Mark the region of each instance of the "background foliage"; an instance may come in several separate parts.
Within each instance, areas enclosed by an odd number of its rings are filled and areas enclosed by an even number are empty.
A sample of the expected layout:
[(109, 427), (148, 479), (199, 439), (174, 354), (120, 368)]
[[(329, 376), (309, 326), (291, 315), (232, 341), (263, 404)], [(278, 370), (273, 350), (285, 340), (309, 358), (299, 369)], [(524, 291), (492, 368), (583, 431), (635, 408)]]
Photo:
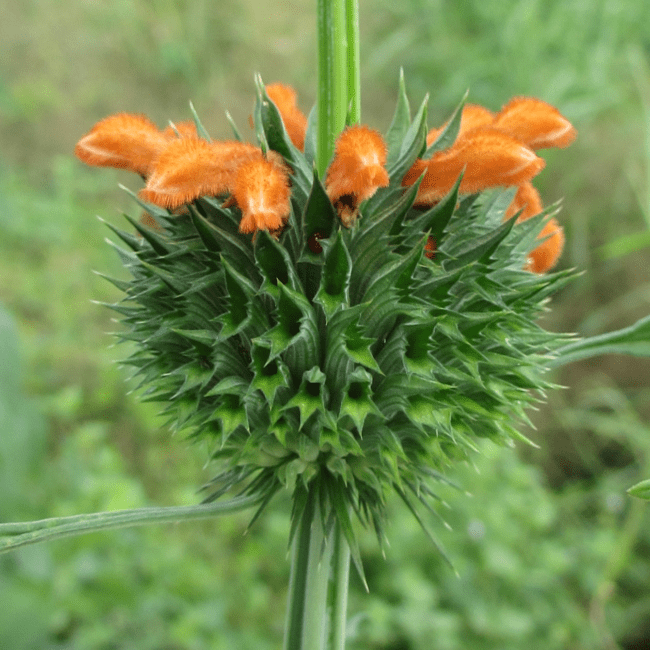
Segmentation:
[[(253, 74), (296, 86), (304, 110), (314, 101), (314, 9), (308, 0), (268, 3), (251, 0), (157, 0), (151, 1), (7, 0), (0, 25), (0, 143), (0, 520), (16, 520), (143, 505), (196, 503), (196, 489), (211, 473), (203, 467), (204, 451), (168, 436), (150, 408), (135, 401), (116, 362), (127, 350), (112, 347), (110, 312), (89, 301), (115, 300), (118, 292), (91, 272), (121, 273), (95, 212), (123, 227), (118, 210), (135, 211), (116, 183), (134, 186), (130, 175), (86, 169), (72, 159), (73, 144), (97, 120), (116, 111), (146, 112), (159, 124), (188, 117), (187, 100), (192, 99), (213, 137), (229, 137), (225, 108), (245, 128), (254, 97)], [(647, 504), (626, 497), (625, 488), (650, 475), (648, 362), (614, 356), (575, 364), (557, 373), (557, 381), (571, 388), (550, 394), (550, 404), (532, 417), (538, 430), (526, 432), (541, 449), (486, 450), (473, 467), (460, 467), (453, 477), (474, 497), (450, 489), (442, 513), (454, 531), (437, 526), (461, 577), (448, 569), (395, 503), (388, 558), (381, 558), (371, 535), (363, 540), (363, 554), (371, 595), (353, 583), (350, 610), (350, 647), (383, 650), (530, 649), (642, 649), (650, 636), (650, 523)], [(595, 334), (628, 324), (649, 312), (650, 175), (650, 8), (637, 0), (402, 0), (366, 0), (362, 5), (362, 120), (385, 131), (393, 111), (399, 67), (403, 65), (413, 105), (431, 92), (431, 125), (442, 123), (468, 86), (471, 100), (496, 110), (514, 94), (532, 94), (556, 104), (579, 128), (579, 140), (567, 151), (549, 153), (539, 187), (547, 203), (565, 197), (561, 218), (569, 241), (561, 265), (585, 269), (584, 275), (555, 298), (545, 323), (550, 329)], [(282, 636), (287, 569), (287, 505), (280, 499), (245, 538), (246, 514), (170, 528), (138, 529), (96, 535), (23, 550), (0, 559), (0, 617), (0, 647), (100, 649), (276, 648)]]

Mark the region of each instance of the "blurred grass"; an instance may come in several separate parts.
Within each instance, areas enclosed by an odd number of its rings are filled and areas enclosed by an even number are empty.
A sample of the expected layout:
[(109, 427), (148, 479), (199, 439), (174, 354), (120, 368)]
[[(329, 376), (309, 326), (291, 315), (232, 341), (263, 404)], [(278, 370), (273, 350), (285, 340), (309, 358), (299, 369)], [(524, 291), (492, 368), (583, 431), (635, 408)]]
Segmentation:
[[(121, 226), (119, 211), (138, 212), (116, 183), (138, 189), (138, 180), (122, 172), (85, 169), (70, 155), (77, 139), (102, 117), (118, 111), (145, 112), (159, 124), (188, 117), (191, 98), (213, 137), (229, 137), (226, 108), (245, 132), (253, 98), (253, 74), (295, 85), (305, 111), (314, 101), (314, 6), (306, 0), (285, 2), (178, 0), (91, 2), (84, 0), (9, 0), (2, 6), (0, 71), (0, 349), (0, 518), (10, 520), (141, 505), (195, 503), (197, 489), (210, 475), (203, 449), (191, 447), (161, 431), (153, 410), (130, 397), (124, 372), (114, 364), (124, 351), (113, 347), (111, 312), (89, 301), (114, 301), (118, 291), (91, 272), (122, 273), (95, 213)], [(353, 582), (349, 647), (383, 650), (533, 649), (644, 649), (650, 636), (650, 530), (647, 509), (623, 495), (625, 488), (650, 474), (648, 361), (611, 357), (574, 364), (556, 377), (571, 389), (552, 393), (549, 406), (532, 415), (539, 432), (527, 432), (542, 448), (531, 450), (493, 452), (454, 474), (474, 497), (444, 489), (453, 534), (436, 524), (462, 578), (456, 579), (405, 515), (396, 507), (388, 559), (380, 558), (372, 537), (364, 538), (364, 557), (372, 593), (369, 597)], [(555, 104), (577, 125), (580, 136), (570, 150), (549, 152), (539, 186), (546, 203), (565, 197), (561, 216), (568, 242), (561, 264), (586, 270), (583, 276), (554, 299), (546, 321), (550, 328), (592, 334), (627, 325), (649, 311), (648, 247), (650, 239), (650, 7), (637, 0), (462, 0), (451, 4), (440, 0), (367, 0), (361, 3), (363, 120), (384, 131), (392, 115), (399, 68), (404, 67), (412, 105), (430, 93), (430, 125), (442, 123), (468, 86), (471, 100), (496, 110), (514, 94), (533, 94)], [(247, 516), (171, 528), (127, 531), (60, 542), (0, 559), (0, 601), (13, 604), (0, 610), (0, 648), (140, 649), (276, 648), (281, 639), (287, 573), (285, 504), (279, 504), (243, 538)]]

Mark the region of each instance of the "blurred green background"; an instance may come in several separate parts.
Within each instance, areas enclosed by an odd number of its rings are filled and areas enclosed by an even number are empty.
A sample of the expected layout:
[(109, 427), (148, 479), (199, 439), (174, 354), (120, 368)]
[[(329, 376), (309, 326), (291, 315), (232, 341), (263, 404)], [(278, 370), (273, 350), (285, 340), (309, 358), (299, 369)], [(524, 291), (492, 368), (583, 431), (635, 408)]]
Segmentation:
[[(296, 86), (303, 111), (315, 100), (315, 3), (305, 0), (262, 2), (258, 0), (4, 0), (0, 30), (0, 520), (29, 519), (114, 508), (196, 503), (196, 490), (210, 475), (205, 450), (168, 436), (151, 406), (139, 404), (117, 362), (125, 353), (108, 333), (115, 328), (110, 311), (92, 302), (117, 300), (117, 290), (93, 273), (123, 274), (95, 214), (121, 226), (120, 212), (138, 213), (117, 182), (138, 190), (138, 179), (123, 172), (85, 168), (72, 157), (73, 144), (98, 120), (116, 111), (144, 112), (159, 124), (188, 118), (190, 98), (213, 137), (230, 137), (225, 109), (245, 131), (254, 93), (253, 74)], [(395, 503), (386, 560), (369, 534), (361, 542), (371, 594), (353, 576), (349, 615), (349, 648), (381, 650), (639, 650), (650, 645), (650, 508), (624, 494), (627, 487), (650, 475), (650, 362), (614, 356), (575, 364), (557, 373), (556, 381), (570, 388), (549, 395), (549, 405), (530, 415), (537, 428), (526, 432), (541, 448), (493, 449), (450, 474), (473, 496), (441, 487), (450, 508), (441, 511), (453, 530), (434, 524), (460, 576), (442, 562), (410, 517)], [(363, 121), (383, 131), (391, 120), (400, 65), (414, 106), (430, 93), (430, 125), (442, 124), (469, 86), (471, 100), (496, 110), (515, 94), (535, 95), (556, 105), (579, 128), (579, 140), (567, 151), (549, 151), (538, 185), (547, 203), (563, 198), (567, 246), (560, 266), (582, 268), (585, 274), (553, 299), (545, 326), (590, 335), (626, 325), (650, 312), (650, 4), (639, 0), (366, 0), (361, 2)], [(166, 528), (132, 529), (56, 542), (0, 557), (0, 649), (138, 650), (275, 649), (281, 645), (288, 570), (286, 556), (287, 502), (281, 498), (244, 538), (248, 514)]]

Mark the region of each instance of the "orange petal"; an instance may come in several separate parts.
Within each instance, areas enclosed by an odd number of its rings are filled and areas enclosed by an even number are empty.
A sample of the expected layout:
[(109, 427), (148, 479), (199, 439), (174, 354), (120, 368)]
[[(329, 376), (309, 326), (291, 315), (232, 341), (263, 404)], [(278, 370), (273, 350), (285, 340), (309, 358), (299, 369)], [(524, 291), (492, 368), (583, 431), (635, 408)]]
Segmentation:
[(557, 147), (564, 148), (575, 140), (577, 132), (570, 122), (555, 108), (547, 103), (535, 98), (517, 97), (507, 103), (496, 116), (494, 123), (494, 127), (516, 138), (531, 148), (536, 150), (542, 148)]
[[(459, 136), (469, 130), (482, 126), (489, 126), (493, 121), (495, 116), (491, 111), (479, 105), (473, 104), (465, 104), (461, 114), (461, 120), (459, 132)], [(430, 130), (427, 136), (427, 147), (432, 145), (445, 127), (446, 123), (440, 128)]]
[(75, 155), (86, 164), (127, 169), (146, 177), (150, 173), (154, 161), (167, 144), (168, 140), (149, 119), (142, 115), (120, 113), (108, 117), (94, 125), (92, 129), (75, 146)]
[(462, 171), (465, 171), (460, 187), (460, 193), (474, 193), (491, 187), (517, 185), (529, 181), (543, 168), (545, 163), (530, 149), (514, 138), (492, 128), (480, 127), (469, 131), (459, 137), (451, 148), (434, 154), (430, 160), (417, 160), (405, 176), (402, 184), (407, 186), (413, 184), (425, 169), (426, 174), (421, 184), (415, 204), (420, 205), (430, 204), (444, 196), (451, 188)]
[(528, 270), (538, 273), (542, 273), (548, 270), (554, 266), (560, 257), (564, 244), (565, 239), (563, 229), (554, 217), (547, 222), (537, 238), (549, 237), (545, 241), (530, 252), (529, 257)]
[(517, 192), (514, 197), (512, 202), (505, 213), (505, 219), (509, 219), (522, 209), (521, 215), (517, 218), (517, 223), (524, 221), (541, 212), (543, 208), (542, 202), (538, 192), (531, 182), (527, 182), (519, 185)]
[(352, 195), (357, 204), (371, 197), (379, 187), (387, 186), (389, 182), (388, 174), (384, 166), (386, 162), (387, 149), (382, 137), (378, 132), (365, 126), (358, 125), (348, 127), (343, 131), (336, 142), (335, 155), (329, 167), (326, 178), (326, 188), (331, 201), (335, 202), (345, 195)]
[(432, 236), (429, 236), (425, 245), (425, 256), (429, 259), (434, 259), (435, 255), (435, 252), (437, 248), (436, 241)]
[(286, 85), (277, 83), (265, 86), (267, 94), (277, 107), (281, 115), (286, 130), (291, 140), (296, 147), (302, 151), (304, 148), (304, 141), (307, 125), (307, 119), (297, 106), (297, 95), (294, 89)]
[(232, 191), (237, 171), (242, 164), (253, 159), (262, 157), (261, 150), (249, 144), (231, 141), (209, 143), (201, 139), (177, 139), (171, 140), (156, 162), (155, 168), (140, 195), (144, 200), (171, 209), (190, 202), (203, 195), (217, 196)]
[(260, 157), (249, 161), (241, 165), (237, 173), (233, 191), (233, 195), (242, 213), (239, 229), (241, 233), (251, 233), (257, 230), (276, 230), (282, 227), (288, 218), (290, 211), (290, 196), (289, 177), (285, 170), (270, 161)]
[(198, 135), (194, 121), (184, 121), (178, 123), (170, 124), (163, 130), (163, 134), (169, 138), (175, 138), (179, 137), (187, 139), (198, 139)]

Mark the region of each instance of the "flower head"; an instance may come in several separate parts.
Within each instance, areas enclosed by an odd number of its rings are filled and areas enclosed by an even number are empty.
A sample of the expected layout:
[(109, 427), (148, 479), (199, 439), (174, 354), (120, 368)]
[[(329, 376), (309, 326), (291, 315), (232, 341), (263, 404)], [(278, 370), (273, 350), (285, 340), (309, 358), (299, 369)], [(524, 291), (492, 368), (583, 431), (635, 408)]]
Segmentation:
[(373, 195), (379, 187), (386, 187), (389, 183), (389, 177), (385, 168), (387, 153), (387, 149), (382, 137), (378, 132), (364, 125), (346, 127), (337, 140), (333, 159), (328, 169), (325, 184), (328, 195), (338, 211), (344, 225), (350, 225), (356, 217), (359, 204)]
[(118, 113), (99, 121), (75, 146), (75, 155), (86, 164), (126, 169), (147, 177), (156, 159), (168, 143), (168, 137), (164, 134), (145, 116), (125, 113)]

